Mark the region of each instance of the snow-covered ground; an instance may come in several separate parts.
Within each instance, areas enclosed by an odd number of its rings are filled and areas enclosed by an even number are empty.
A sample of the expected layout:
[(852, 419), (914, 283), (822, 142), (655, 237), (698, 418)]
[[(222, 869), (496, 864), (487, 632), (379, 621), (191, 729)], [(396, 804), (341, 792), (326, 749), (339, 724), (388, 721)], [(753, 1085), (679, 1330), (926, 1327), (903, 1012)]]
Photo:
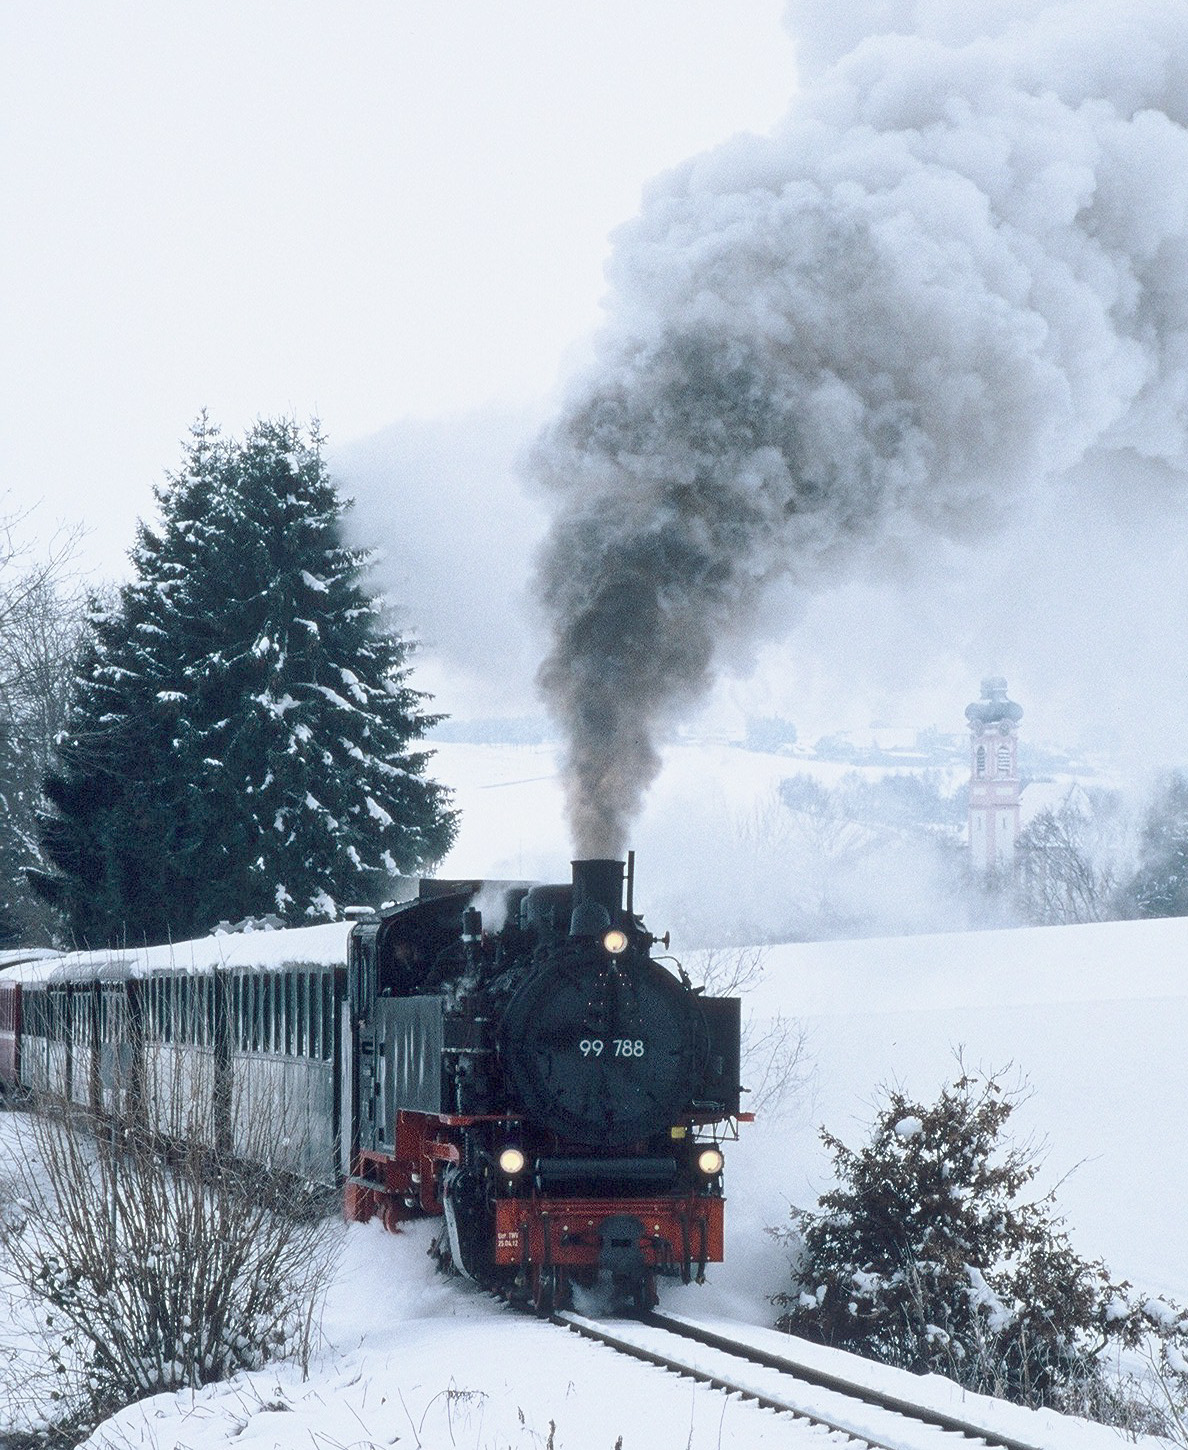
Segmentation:
[[(335, 1450), (396, 1444), (428, 1450), (626, 1450), (770, 1450), (831, 1444), (816, 1426), (761, 1410), (507, 1311), (469, 1286), (433, 1277), (425, 1252), (431, 1227), (422, 1223), (396, 1238), (374, 1225), (351, 1227), (324, 1319), (325, 1346), (307, 1381), (287, 1365), (193, 1393), (157, 1396), (117, 1415), (93, 1436), (88, 1450), (128, 1450), (131, 1446), (206, 1450), (250, 1446), (265, 1450)], [(963, 1412), (1050, 1450), (1106, 1450), (1123, 1442), (1102, 1427), (953, 1393), (934, 1377), (925, 1381), (867, 1363), (864, 1377), (959, 1413)], [(839, 1370), (847, 1357), (817, 1347), (814, 1358)], [(934, 1441), (905, 1425), (903, 1450)]]
[[(1188, 1250), (1181, 1227), (1188, 1173), (1181, 1147), (1183, 1110), (1188, 1097), (1188, 920), (771, 947), (765, 953), (763, 981), (749, 993), (748, 1008), (760, 1020), (781, 1012), (806, 1028), (810, 1071), (804, 1092), (743, 1132), (729, 1151), (727, 1263), (714, 1271), (711, 1284), (668, 1291), (666, 1308), (698, 1316), (771, 1323), (769, 1296), (785, 1285), (785, 1254), (766, 1230), (785, 1222), (789, 1203), (811, 1205), (828, 1180), (828, 1162), (815, 1134), (822, 1123), (851, 1143), (863, 1136), (879, 1082), (894, 1081), (928, 1102), (955, 1072), (958, 1049), (969, 1068), (1014, 1066), (1032, 1089), (1010, 1126), (1048, 1142), (1046, 1179), (1058, 1187), (1076, 1247), (1142, 1287), (1188, 1301)], [(230, 1443), (322, 1450), (376, 1444), (506, 1450), (551, 1444), (559, 1450), (665, 1450), (695, 1447), (820, 1444), (820, 1434), (700, 1389), (508, 1313), (463, 1285), (436, 1278), (425, 1251), (434, 1226), (422, 1224), (395, 1238), (369, 1224), (346, 1231), (341, 1268), (327, 1306), (324, 1347), (308, 1382), (285, 1366), (191, 1395), (159, 1397), (118, 1416), (102, 1438), (111, 1446), (184, 1446), (207, 1450)], [(437, 772), (455, 786), (466, 824), (446, 874), (565, 877), (567, 853), (552, 755), (545, 749), (450, 746), (438, 753)], [(673, 773), (662, 781), (652, 812), (693, 789), (730, 811), (745, 810), (788, 773), (788, 760), (716, 747), (681, 747)], [(1088, 1427), (1050, 1422), (1039, 1443), (1074, 1450), (1109, 1442)], [(647, 913), (647, 862), (641, 855), (639, 906)]]

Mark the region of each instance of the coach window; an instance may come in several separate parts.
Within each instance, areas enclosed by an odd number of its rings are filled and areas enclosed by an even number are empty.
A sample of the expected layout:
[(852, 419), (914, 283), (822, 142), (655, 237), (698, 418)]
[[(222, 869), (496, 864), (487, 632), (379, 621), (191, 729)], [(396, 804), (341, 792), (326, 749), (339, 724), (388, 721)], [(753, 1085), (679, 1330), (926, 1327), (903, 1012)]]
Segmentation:
[(281, 1031), (279, 1035), (279, 1050), (285, 1055), (290, 1055), (293, 1045), (293, 974), (285, 972), (281, 977), (278, 984), (278, 995), (281, 1006)]
[(297, 1024), (295, 1049), (297, 1056), (309, 1057), (310, 1018), (309, 985), (309, 973), (300, 971), (295, 978), (297, 1005)]
[(291, 972), (285, 974), (282, 980), (284, 1007), (284, 1027), (283, 1048), (285, 1055), (292, 1055), (295, 1048), (296, 1029), (295, 1010), (295, 996), (296, 974)]
[(278, 1008), (277, 975), (269, 972), (264, 979), (265, 984), (263, 996), (264, 1019), (263, 1034), (265, 1051), (272, 1053), (277, 1051)]
[(309, 981), (310, 1029), (309, 1056), (313, 1059), (319, 1059), (322, 1054), (322, 984), (323, 978), (321, 974), (312, 974)]

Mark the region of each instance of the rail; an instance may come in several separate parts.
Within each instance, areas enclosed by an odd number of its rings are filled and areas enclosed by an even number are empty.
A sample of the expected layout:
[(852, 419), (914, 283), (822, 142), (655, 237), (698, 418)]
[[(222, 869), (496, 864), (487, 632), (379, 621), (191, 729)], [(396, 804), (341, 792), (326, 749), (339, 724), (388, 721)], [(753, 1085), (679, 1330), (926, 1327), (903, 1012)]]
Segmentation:
[(833, 1432), (839, 1432), (875, 1450), (903, 1450), (905, 1419), (919, 1427), (911, 1442), (924, 1450), (978, 1441), (994, 1450), (1045, 1450), (1041, 1445), (1017, 1438), (997, 1428), (939, 1410), (811, 1366), (792, 1357), (728, 1338), (693, 1321), (654, 1313), (640, 1320), (598, 1321), (568, 1310), (552, 1314), (552, 1322), (623, 1353), (743, 1398), (771, 1411), (788, 1413)]

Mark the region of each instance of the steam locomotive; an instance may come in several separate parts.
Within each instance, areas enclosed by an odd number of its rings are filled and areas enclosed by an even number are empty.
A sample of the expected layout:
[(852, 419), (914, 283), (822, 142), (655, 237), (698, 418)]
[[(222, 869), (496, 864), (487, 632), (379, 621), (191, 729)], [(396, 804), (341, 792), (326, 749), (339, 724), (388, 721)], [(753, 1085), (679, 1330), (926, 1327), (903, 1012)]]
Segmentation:
[(700, 993), (634, 913), (633, 861), (575, 861), (569, 885), (423, 880), (414, 900), (326, 927), (221, 935), (201, 942), (135, 952), (77, 954), (0, 971), (0, 1085), (48, 1093), (108, 1117), (145, 1116), (162, 1130), (196, 1135), (238, 1158), (325, 1183), (340, 1182), (348, 1219), (380, 1217), (390, 1230), (423, 1213), (443, 1215), (440, 1252), (460, 1273), (544, 1312), (567, 1301), (574, 1286), (604, 1286), (612, 1302), (645, 1308), (656, 1302), (658, 1275), (700, 1280), (723, 1253), (723, 1144), (740, 1117), (740, 1003)]

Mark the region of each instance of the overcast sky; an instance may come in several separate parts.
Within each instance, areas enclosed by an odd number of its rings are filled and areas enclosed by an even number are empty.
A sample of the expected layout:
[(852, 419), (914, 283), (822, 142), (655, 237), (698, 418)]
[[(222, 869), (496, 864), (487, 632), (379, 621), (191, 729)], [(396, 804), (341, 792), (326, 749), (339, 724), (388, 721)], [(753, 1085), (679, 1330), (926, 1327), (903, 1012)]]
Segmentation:
[[(787, 713), (808, 733), (882, 720), (956, 727), (983, 674), (1006, 672), (1037, 738), (1130, 740), (1149, 764), (1181, 761), (1188, 732), (1188, 672), (1180, 664), (1188, 590), (1188, 458), (1182, 405), (1188, 382), (1188, 266), (1179, 252), (1188, 200), (1188, 102), (1181, 0), (850, 0), (840, 11), (834, 0), (503, 0), (394, 0), (328, 5), (299, 0), (9, 1), (0, 8), (0, 517), (32, 508), (25, 535), (44, 541), (57, 523), (86, 525), (81, 561), (100, 579), (120, 576), (136, 525), (200, 409), (235, 435), (259, 416), (320, 417), (364, 537), (387, 555), (384, 577), (424, 645), (418, 677), (454, 715), (537, 710), (531, 680), (542, 649), (523, 607), (529, 560), (545, 523), (542, 498), (525, 498), (513, 462), (542, 421), (563, 408), (558, 385), (588, 360), (608, 289), (604, 268), (615, 244), (620, 294), (685, 184), (722, 203), (720, 231), (697, 221), (654, 274), (657, 298), (700, 274), (700, 231), (729, 256), (737, 207), (766, 192), (767, 142), (712, 151), (738, 132), (767, 133), (796, 105), (770, 145), (774, 178), (812, 182), (814, 137), (834, 136), (819, 162), (839, 218), (863, 196), (903, 230), (901, 284), (949, 227), (994, 318), (1016, 264), (1088, 257), (1100, 296), (1034, 287), (1019, 304), (1020, 326), (1053, 338), (1074, 408), (1035, 412), (1031, 435), (1056, 438), (1067, 453), (1015, 493), (1009, 446), (996, 465), (1003, 492), (984, 535), (883, 549), (884, 588), (866, 562), (821, 579), (723, 668), (713, 706), (734, 724), (746, 713)], [(824, 347), (846, 365), (866, 359), (864, 307), (843, 285), (830, 297), (810, 250), (787, 240), (755, 290), (807, 285)], [(919, 345), (940, 383), (967, 378), (945, 351), (968, 335), (953, 308), (936, 312), (948, 341), (935, 347), (887, 289), (884, 347), (891, 371)], [(913, 156), (923, 134), (941, 148), (911, 162), (922, 185), (901, 195), (882, 158)], [(983, 395), (996, 404), (1030, 375), (1009, 365)], [(610, 327), (628, 336), (639, 320), (618, 296)], [(1011, 134), (1010, 167), (978, 170)], [(1004, 237), (1023, 248), (994, 274)], [(752, 275), (738, 260), (723, 273), (731, 287)], [(852, 307), (858, 344), (834, 322)], [(753, 298), (732, 298), (743, 332)], [(710, 151), (670, 182), (656, 176)], [(1103, 232), (1088, 199), (1113, 213)], [(1063, 333), (1055, 296), (1071, 298)]]
[(0, 10), (0, 254), (2, 258), (0, 477), (4, 511), (39, 504), (32, 531), (43, 535), (57, 519), (89, 526), (84, 559), (109, 576), (122, 570), (136, 518), (152, 511), (151, 486), (179, 458), (179, 441), (201, 407), (233, 432), (260, 415), (316, 415), (339, 446), (408, 417), (438, 419), (495, 402), (540, 405), (570, 353), (596, 324), (609, 232), (638, 209), (642, 184), (657, 172), (743, 128), (766, 128), (785, 109), (794, 81), (794, 55), (777, 0), (614, 0), (576, 7), (547, 0), (386, 0), (329, 4), (295, 0), (118, 0), (105, 4), (9, 0)]

